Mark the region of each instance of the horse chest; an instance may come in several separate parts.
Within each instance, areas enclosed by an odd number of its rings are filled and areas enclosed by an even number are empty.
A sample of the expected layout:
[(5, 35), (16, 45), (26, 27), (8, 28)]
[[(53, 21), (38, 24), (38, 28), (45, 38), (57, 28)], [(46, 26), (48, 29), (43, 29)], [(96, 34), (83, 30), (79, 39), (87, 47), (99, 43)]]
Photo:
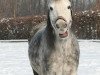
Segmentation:
[(69, 57), (70, 52), (70, 48), (68, 48), (68, 47), (64, 45), (65, 46), (63, 46), (56, 48), (56, 51), (55, 49), (54, 54), (53, 52), (51, 56), (52, 58), (56, 63), (56, 61), (59, 62), (64, 62), (65, 59), (66, 61), (65, 57), (66, 59), (68, 55)]
[(49, 64), (54, 70), (63, 69), (66, 67), (68, 66), (66, 65), (69, 65), (71, 57), (70, 59), (70, 56), (72, 56), (71, 52), (72, 54), (71, 50), (72, 51), (69, 45), (65, 44), (62, 45), (60, 45), (56, 46), (56, 47), (55, 51), (51, 54), (51, 56), (49, 60)]
[(72, 64), (70, 63), (74, 60), (71, 58), (72, 56), (71, 52), (72, 54), (72, 50), (70, 46), (70, 45), (65, 44), (63, 45), (58, 45), (54, 51), (51, 55), (49, 59), (48, 66), (49, 64), (49, 69), (52, 73), (52, 70), (54, 74), (55, 73), (58, 75), (66, 75), (68, 72), (69, 74), (72, 69)]

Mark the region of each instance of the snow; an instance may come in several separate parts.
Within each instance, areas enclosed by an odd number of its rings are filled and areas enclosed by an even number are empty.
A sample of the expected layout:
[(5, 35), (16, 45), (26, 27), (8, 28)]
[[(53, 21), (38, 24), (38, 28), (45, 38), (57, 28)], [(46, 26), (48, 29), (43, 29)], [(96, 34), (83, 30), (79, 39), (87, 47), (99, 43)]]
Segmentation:
[(78, 73), (78, 75), (100, 75), (100, 40), (83, 40), (85, 41), (82, 40), (79, 42), (80, 46), (80, 51), (81, 49), (80, 55), (81, 53), (80, 58), (80, 63)]
[[(5, 40), (7, 41), (1, 40), (0, 43), (0, 75), (23, 75), (21, 74), (26, 75), (33, 75), (32, 73), (32, 69), (31, 69), (28, 57), (28, 45), (27, 40)], [(80, 61), (78, 71), (78, 75), (100, 75), (100, 40), (79, 40), (80, 50)]]
[(11, 19), (13, 18), (2, 18), (0, 21), (2, 23), (3, 23), (7, 22)]
[(32, 71), (29, 63), (27, 50), (28, 48), (28, 43), (26, 42), (15, 42), (17, 41), (13, 42), (14, 41), (6, 42), (8, 41), (4, 42), (6, 41), (2, 42), (4, 41), (0, 42), (0, 75), (22, 75), (20, 74), (27, 75), (32, 75)]
[(98, 16), (100, 16), (100, 13), (98, 13)]
[(92, 10), (91, 10), (92, 14), (96, 12)]

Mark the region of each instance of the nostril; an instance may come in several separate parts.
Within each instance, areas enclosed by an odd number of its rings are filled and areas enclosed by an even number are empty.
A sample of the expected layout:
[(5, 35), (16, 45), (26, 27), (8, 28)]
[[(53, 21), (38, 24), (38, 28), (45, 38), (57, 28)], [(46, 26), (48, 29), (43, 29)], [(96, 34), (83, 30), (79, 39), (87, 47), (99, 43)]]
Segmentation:
[(64, 28), (68, 27), (67, 26), (66, 22), (64, 25)]
[(59, 29), (60, 28), (58, 24), (56, 24), (56, 27)]

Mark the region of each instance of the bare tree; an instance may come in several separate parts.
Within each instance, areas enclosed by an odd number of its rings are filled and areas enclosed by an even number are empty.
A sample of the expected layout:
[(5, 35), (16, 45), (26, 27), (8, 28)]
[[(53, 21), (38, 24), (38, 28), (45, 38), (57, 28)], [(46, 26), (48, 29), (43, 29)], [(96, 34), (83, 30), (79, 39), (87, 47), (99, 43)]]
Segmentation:
[(96, 0), (96, 9), (99, 9), (100, 11), (100, 0)]

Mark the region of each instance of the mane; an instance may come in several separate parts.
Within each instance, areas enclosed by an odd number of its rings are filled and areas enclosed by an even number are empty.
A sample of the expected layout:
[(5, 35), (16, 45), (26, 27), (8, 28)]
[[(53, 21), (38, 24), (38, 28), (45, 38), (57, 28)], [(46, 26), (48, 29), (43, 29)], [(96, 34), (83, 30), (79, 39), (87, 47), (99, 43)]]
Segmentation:
[(47, 21), (46, 34), (46, 39), (48, 44), (50, 48), (54, 48), (55, 36), (54, 32), (53, 34), (54, 30), (51, 23), (49, 14), (49, 10), (47, 16)]

